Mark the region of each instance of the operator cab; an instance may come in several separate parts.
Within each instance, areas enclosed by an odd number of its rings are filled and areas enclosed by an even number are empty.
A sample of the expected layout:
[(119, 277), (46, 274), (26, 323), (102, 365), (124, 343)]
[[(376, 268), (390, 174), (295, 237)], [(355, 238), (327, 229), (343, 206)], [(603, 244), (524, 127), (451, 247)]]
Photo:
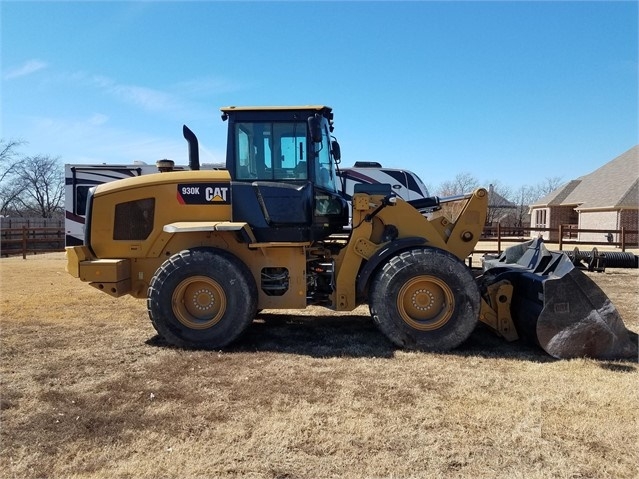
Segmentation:
[(336, 173), (336, 164), (339, 160), (339, 146), (336, 141), (331, 141), (332, 121), (333, 115), (330, 107), (322, 106), (305, 106), (301, 107), (222, 107), (222, 118), (229, 121), (226, 166), (232, 178), (232, 209), (233, 221), (250, 223), (258, 242), (312, 241), (324, 238), (335, 232), (341, 232), (344, 225), (348, 224), (348, 208), (346, 200), (340, 194), (341, 184)]

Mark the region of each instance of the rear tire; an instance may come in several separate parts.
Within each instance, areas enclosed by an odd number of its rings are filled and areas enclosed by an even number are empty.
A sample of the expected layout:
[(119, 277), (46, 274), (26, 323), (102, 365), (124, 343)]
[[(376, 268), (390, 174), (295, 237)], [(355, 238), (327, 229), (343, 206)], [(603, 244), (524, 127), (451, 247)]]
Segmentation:
[(432, 248), (417, 248), (402, 253), (390, 259), (373, 279), (369, 292), (369, 302), (371, 315), (381, 331), (395, 344), (403, 348), (435, 351), (446, 351), (457, 347), (470, 336), (477, 324), (480, 306), (480, 294), (472, 273), (457, 257), (443, 250)]
[(234, 256), (224, 251), (210, 248), (197, 248), (177, 253), (164, 262), (153, 277), (148, 291), (147, 308), (153, 325), (158, 333), (169, 343), (177, 346), (216, 349), (226, 346), (238, 337), (256, 316), (257, 306), (257, 288), (252, 275), (246, 266)]

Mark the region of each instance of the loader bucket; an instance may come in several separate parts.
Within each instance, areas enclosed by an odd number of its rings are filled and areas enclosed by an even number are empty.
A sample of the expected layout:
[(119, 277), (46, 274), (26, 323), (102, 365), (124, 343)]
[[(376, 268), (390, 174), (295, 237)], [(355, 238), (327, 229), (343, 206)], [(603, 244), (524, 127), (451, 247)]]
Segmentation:
[(513, 286), (511, 306), (511, 315), (519, 336), (528, 342), (537, 344), (555, 358), (587, 357), (601, 359), (638, 358), (637, 335), (626, 328), (617, 310), (605, 293), (586, 275), (575, 267), (569, 256), (561, 252), (548, 251), (540, 238), (507, 249), (499, 258), (484, 259), (484, 273), (480, 282), (484, 287), (502, 280), (509, 281)]

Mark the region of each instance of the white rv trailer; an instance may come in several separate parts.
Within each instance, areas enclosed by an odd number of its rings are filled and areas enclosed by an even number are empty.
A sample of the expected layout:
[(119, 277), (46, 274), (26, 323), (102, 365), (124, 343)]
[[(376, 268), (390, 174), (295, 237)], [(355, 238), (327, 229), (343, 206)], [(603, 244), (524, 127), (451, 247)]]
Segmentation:
[(378, 162), (355, 162), (353, 167), (341, 168), (338, 174), (342, 178), (343, 192), (350, 203), (354, 190), (354, 185), (358, 183), (373, 184), (390, 184), (393, 191), (406, 201), (420, 199), (429, 197), (428, 189), (416, 174), (408, 170), (385, 168)]
[[(352, 197), (356, 184), (390, 184), (393, 192), (402, 198), (407, 201), (418, 200), (429, 197), (428, 189), (419, 177), (414, 173), (408, 170), (384, 168), (379, 162), (355, 162), (354, 166), (340, 169), (338, 174), (341, 178), (342, 184), (342, 192), (348, 201), (349, 209), (352, 208)], [(351, 229), (351, 224), (349, 218), (349, 225), (345, 227), (346, 231)], [(430, 210), (426, 209), (421, 212), (426, 213)], [(352, 219), (352, 211), (348, 216)]]
[[(100, 184), (141, 175), (160, 172), (159, 168), (163, 166), (161, 162), (155, 165), (151, 165), (141, 162), (135, 162), (131, 164), (65, 164), (65, 216), (66, 246), (73, 246), (83, 244), (87, 195), (90, 188)], [(171, 163), (171, 168), (177, 171), (189, 168), (184, 166), (173, 166), (171, 160), (163, 160)]]
[(87, 195), (90, 188), (103, 183), (150, 173), (158, 172), (157, 166), (140, 163), (135, 163), (128, 165), (115, 165), (65, 164), (65, 216), (66, 246), (72, 246), (81, 245), (83, 242)]
[[(129, 165), (65, 164), (65, 218), (66, 246), (74, 246), (83, 244), (86, 204), (89, 189), (100, 184), (116, 180), (158, 172), (158, 166), (137, 162)], [(342, 191), (350, 205), (355, 185), (359, 183), (370, 184), (390, 184), (393, 191), (399, 196), (406, 200), (413, 200), (425, 198), (429, 196), (427, 188), (416, 174), (408, 170), (384, 168), (377, 162), (356, 162), (354, 166), (340, 169), (338, 174), (342, 182)], [(203, 168), (224, 168), (219, 164), (202, 165)], [(190, 168), (186, 166), (173, 166), (174, 170), (183, 170)]]

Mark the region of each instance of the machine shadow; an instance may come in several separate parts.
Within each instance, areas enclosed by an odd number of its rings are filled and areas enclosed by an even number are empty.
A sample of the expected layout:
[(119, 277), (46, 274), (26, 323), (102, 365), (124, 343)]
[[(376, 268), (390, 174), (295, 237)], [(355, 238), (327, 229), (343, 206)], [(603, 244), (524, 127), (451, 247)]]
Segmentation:
[[(267, 352), (304, 355), (316, 358), (346, 357), (359, 358), (393, 358), (396, 352), (403, 350), (394, 345), (379, 331), (370, 316), (351, 314), (304, 315), (279, 313), (260, 313), (254, 321), (236, 341), (222, 350), (229, 353), (250, 352)], [(461, 357), (478, 357), (502, 359), (511, 359), (536, 362), (552, 362), (556, 360), (539, 348), (519, 341), (509, 343), (496, 336), (480, 324), (466, 341), (456, 349), (439, 354)], [(173, 347), (157, 335), (146, 341), (148, 345), (159, 347)]]
[(317, 358), (344, 357), (392, 358), (397, 348), (381, 334), (369, 316), (355, 315), (316, 315), (312, 316), (272, 313), (260, 313), (238, 340), (225, 350), (232, 352), (272, 352), (305, 355)]

